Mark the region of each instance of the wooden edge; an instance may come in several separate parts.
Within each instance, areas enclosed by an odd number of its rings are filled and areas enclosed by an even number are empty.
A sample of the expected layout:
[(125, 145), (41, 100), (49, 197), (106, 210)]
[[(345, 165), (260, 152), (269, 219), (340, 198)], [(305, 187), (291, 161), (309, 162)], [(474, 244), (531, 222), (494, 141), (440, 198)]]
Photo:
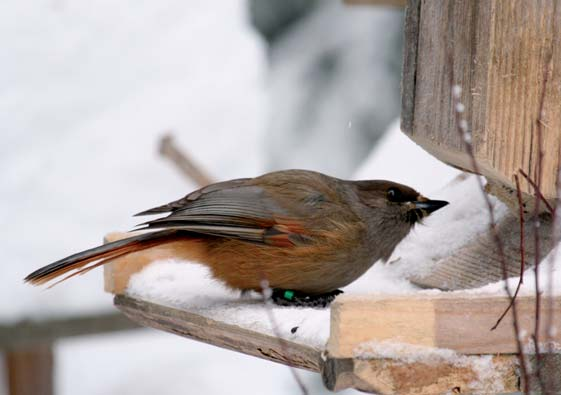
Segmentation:
[[(463, 393), (492, 394), (520, 393), (524, 380), (520, 373), (518, 356), (510, 354), (505, 355), (483, 355), (461, 356), (456, 360), (425, 363), (421, 362), (409, 362), (402, 360), (382, 359), (334, 358), (326, 357), (322, 366), (322, 377), (324, 384), (329, 390), (336, 391), (352, 388), (367, 392), (385, 395), (400, 395), (405, 394), (428, 395)], [(553, 394), (561, 393), (561, 354), (542, 354), (540, 358), (540, 379), (536, 375), (538, 363), (535, 355), (527, 355), (527, 363), (533, 373), (529, 377), (530, 390), (541, 394), (541, 387)]]
[(33, 347), (40, 344), (51, 343), (59, 339), (74, 336), (78, 336), (105, 333), (138, 328), (138, 326), (118, 312), (111, 312), (92, 315), (55, 319), (51, 319), (43, 321), (23, 321), (10, 325), (4, 325), (0, 326), (0, 349), (15, 349), (25, 347)]
[(371, 359), (327, 358), (322, 367), (322, 377), (324, 384), (329, 390), (336, 391), (352, 388), (367, 392), (385, 395), (399, 395), (406, 394), (429, 395), (460, 393), (483, 393), (487, 394), (506, 393), (519, 391), (519, 386), (517, 356), (512, 355), (503, 356), (475, 356), (465, 357), (457, 362), (443, 362), (435, 363), (409, 362), (387, 359)]
[(320, 356), (321, 350), (287, 340), (281, 339), (234, 325), (222, 323), (193, 313), (149, 302), (137, 300), (123, 295), (117, 295), (114, 299), (115, 306), (133, 321), (143, 326), (150, 327), (188, 338), (286, 365), (315, 372), (320, 372)]
[[(509, 304), (508, 297), (490, 296), (465, 292), (447, 293), (395, 296), (340, 296), (331, 306), (331, 330), (327, 349), (332, 358), (354, 358), (368, 342), (390, 342), (452, 350), (459, 353), (471, 355), (478, 354), (515, 354), (517, 350), (512, 321), (512, 311), (508, 314), (498, 328), (492, 331), (490, 329)], [(529, 342), (533, 333), (535, 312), (535, 298), (531, 296), (520, 296), (516, 299), (519, 322), (524, 342)], [(541, 311), (541, 332), (539, 337), (542, 341), (547, 338), (545, 325), (550, 315), (548, 298), (542, 296)], [(553, 328), (561, 328), (561, 296), (553, 297), (553, 311), (557, 313), (552, 316)], [(561, 344), (561, 334), (558, 330), (550, 339), (554, 343)]]
[(419, 36), (420, 0), (410, 0), (407, 4), (405, 13), (404, 34), (403, 60), (401, 86), (401, 123), (400, 127), (403, 132), (410, 136), (413, 132), (413, 122), (415, 102), (416, 74), (418, 44)]

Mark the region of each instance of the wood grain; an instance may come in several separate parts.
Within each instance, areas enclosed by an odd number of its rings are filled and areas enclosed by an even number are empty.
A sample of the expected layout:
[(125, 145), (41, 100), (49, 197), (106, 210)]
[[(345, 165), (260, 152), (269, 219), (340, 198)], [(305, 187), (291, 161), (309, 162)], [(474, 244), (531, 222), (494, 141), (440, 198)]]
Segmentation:
[(488, 394), (516, 392), (520, 390), (517, 363), (517, 358), (512, 355), (493, 356), (490, 365), (494, 371), (486, 371), (483, 376), (473, 365), (478, 363), (478, 359), (487, 357), (473, 356), (467, 364), (441, 363), (437, 364), (417, 362), (411, 363), (397, 360), (379, 359), (335, 359), (328, 357), (323, 366), (322, 376), (324, 383), (329, 390), (336, 391), (352, 388), (371, 393), (386, 395), (435, 395), (459, 393), (481, 393)]
[[(516, 346), (512, 324), (512, 313), (508, 314), (496, 330), (489, 331), (508, 304), (508, 299), (504, 297), (483, 296), (475, 294), (455, 292), (432, 295), (400, 296), (393, 297), (383, 296), (341, 296), (332, 304), (331, 329), (327, 350), (332, 358), (352, 358), (360, 344), (371, 341), (392, 341), (415, 345), (448, 349), (469, 355), (478, 354), (516, 354)], [(533, 331), (535, 298), (527, 296), (519, 296), (517, 304), (520, 318), (521, 332), (529, 336)], [(554, 311), (561, 311), (561, 297), (554, 297)], [(547, 322), (548, 310), (544, 301), (541, 312), (543, 322)], [(561, 314), (555, 314), (553, 327), (561, 327)], [(561, 334), (557, 333), (552, 340), (561, 343)], [(545, 339), (545, 329), (543, 324), (540, 338)]]
[[(489, 230), (432, 265), (430, 271), (412, 275), (409, 280), (417, 285), (427, 288), (436, 288), (444, 290), (459, 290), (480, 287), (503, 279), (501, 261), (496, 244)], [(497, 230), (504, 247), (508, 277), (515, 277), (519, 276), (521, 263), (520, 244), (520, 231), (519, 218), (509, 212), (498, 225)], [(553, 225), (550, 218), (545, 217), (541, 219), (539, 231), (540, 239), (540, 256), (546, 256), (554, 246), (553, 231)], [(528, 235), (533, 235), (534, 229), (534, 221), (526, 221), (525, 226), (525, 234), (527, 238), (525, 245), (525, 255), (526, 269), (534, 264), (535, 245)]]
[(320, 356), (321, 350), (309, 346), (278, 338), (230, 324), (213, 320), (194, 313), (131, 298), (121, 295), (117, 295), (114, 300), (115, 306), (132, 320), (143, 326), (151, 327), (181, 336), (268, 360), (316, 372), (320, 372)]
[[(415, 61), (404, 62), (402, 128), (405, 133), (429, 152), (446, 163), (473, 172), (468, 156), (458, 135), (448, 75), (453, 71), (454, 83), (462, 86), (461, 102), (465, 105), (464, 115), (470, 126), (475, 153), (482, 174), (515, 190), (513, 175), (521, 168), (531, 175), (535, 174), (537, 151), (536, 137), (540, 95), (543, 89), (544, 72), (550, 66), (549, 82), (546, 87), (543, 121), (543, 193), (548, 198), (555, 198), (556, 169), (560, 166), (561, 150), (561, 68), (551, 66), (561, 64), (561, 5), (555, 0), (530, 1), (524, 0), (501, 1), (497, 0), (482, 1), (464, 0), (423, 1), (409, 0), (406, 22), (406, 43), (405, 54), (415, 54)], [(523, 192), (530, 195), (534, 189), (524, 181), (522, 185)], [(551, 55), (551, 65), (547, 61)]]

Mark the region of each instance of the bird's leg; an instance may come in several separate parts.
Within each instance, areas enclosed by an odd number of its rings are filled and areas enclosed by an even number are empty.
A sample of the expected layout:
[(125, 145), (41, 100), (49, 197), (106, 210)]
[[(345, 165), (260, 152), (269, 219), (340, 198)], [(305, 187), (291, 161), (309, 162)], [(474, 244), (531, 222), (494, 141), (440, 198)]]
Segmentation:
[(310, 307), (323, 308), (328, 306), (335, 298), (335, 297), (344, 292), (338, 289), (328, 293), (311, 295), (303, 292), (274, 288), (272, 292), (271, 298), (274, 303), (281, 306), (306, 307)]
[(251, 294), (252, 290), (250, 289), (242, 289), (240, 293), (240, 299), (249, 299), (251, 298)]

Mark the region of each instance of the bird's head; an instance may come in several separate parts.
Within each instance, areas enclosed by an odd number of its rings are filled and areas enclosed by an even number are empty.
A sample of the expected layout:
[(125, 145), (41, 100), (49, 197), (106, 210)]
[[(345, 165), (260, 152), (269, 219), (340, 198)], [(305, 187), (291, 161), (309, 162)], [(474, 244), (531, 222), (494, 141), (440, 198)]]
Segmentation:
[(372, 180), (370, 181), (358, 181), (354, 182), (357, 188), (357, 194), (361, 202), (375, 213), (379, 213), (380, 220), (385, 220), (391, 222), (397, 222), (411, 226), (425, 218), (435, 211), (447, 205), (448, 202), (441, 200), (432, 200), (427, 198), (412, 188), (398, 183), (384, 180)]
[(398, 183), (382, 180), (373, 180), (369, 181), (354, 181), (356, 194), (361, 208), (359, 214), (367, 226), (365, 236), (369, 250), (375, 251), (380, 259), (387, 260), (397, 245), (410, 231), (412, 227), (435, 211), (447, 205), (447, 201), (428, 199), (412, 188)]

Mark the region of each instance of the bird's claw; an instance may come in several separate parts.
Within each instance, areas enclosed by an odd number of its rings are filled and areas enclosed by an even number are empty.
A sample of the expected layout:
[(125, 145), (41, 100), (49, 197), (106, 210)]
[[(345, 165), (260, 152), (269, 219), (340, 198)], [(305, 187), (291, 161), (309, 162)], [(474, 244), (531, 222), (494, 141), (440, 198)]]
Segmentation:
[(339, 294), (344, 292), (338, 289), (328, 293), (313, 295), (297, 291), (288, 290), (276, 288), (272, 290), (271, 298), (274, 303), (280, 306), (305, 307), (324, 308), (328, 306)]

